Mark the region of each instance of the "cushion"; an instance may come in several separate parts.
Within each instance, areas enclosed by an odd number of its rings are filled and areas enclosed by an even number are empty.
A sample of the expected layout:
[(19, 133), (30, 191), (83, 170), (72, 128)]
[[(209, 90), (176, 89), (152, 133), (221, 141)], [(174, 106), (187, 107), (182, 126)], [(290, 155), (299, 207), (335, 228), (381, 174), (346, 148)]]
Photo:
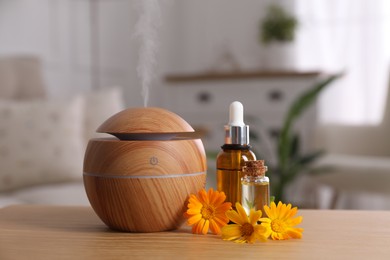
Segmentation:
[(13, 67), (8, 61), (4, 59), (0, 59), (0, 98), (11, 99), (15, 97), (17, 92), (17, 79), (16, 79)]
[(46, 89), (43, 78), (42, 67), (40, 59), (36, 57), (32, 56), (18, 56), (13, 59), (13, 63), (15, 71), (18, 81), (18, 90), (16, 94), (16, 98), (23, 99), (42, 98), (46, 96)]
[(0, 57), (0, 98), (5, 99), (24, 99), (22, 100), (31, 99), (44, 98), (46, 95), (45, 87), (42, 72), (42, 67), (39, 58), (33, 56), (23, 55), (19, 56)]
[(80, 98), (76, 98), (69, 102), (43, 101), (0, 101), (0, 191), (5, 191), (27, 186), (38, 184), (75, 180), (81, 180), (82, 172), (83, 152), (83, 100)]
[[(82, 182), (69, 182), (63, 183), (50, 184), (35, 186), (26, 188), (10, 193), (9, 196), (18, 201), (22, 201), (24, 203), (42, 204), (49, 205), (79, 205), (86, 206), (90, 205), (86, 194), (84, 186)], [(2, 203), (5, 204), (5, 201)]]
[(25, 202), (16, 198), (13, 196), (6, 195), (0, 194), (0, 208), (5, 207), (11, 205), (20, 204), (24, 204)]

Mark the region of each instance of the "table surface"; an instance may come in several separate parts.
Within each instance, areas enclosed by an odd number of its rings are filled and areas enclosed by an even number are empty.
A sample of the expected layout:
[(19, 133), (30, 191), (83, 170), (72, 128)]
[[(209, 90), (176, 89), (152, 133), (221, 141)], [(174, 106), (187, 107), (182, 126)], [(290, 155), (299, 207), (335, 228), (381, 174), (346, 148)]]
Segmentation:
[(52, 206), (20, 205), (0, 209), (0, 259), (4, 260), (13, 259), (146, 259), (150, 258), (165, 259), (242, 259), (255, 257), (261, 259), (390, 259), (390, 211), (336, 211), (314, 210), (299, 210), (298, 214), (303, 216), (303, 221), (300, 226), (305, 229), (303, 238), (283, 241), (269, 241), (265, 243), (247, 244), (239, 244), (228, 241), (223, 241), (218, 235), (197, 235), (191, 234), (186, 226), (176, 231), (152, 233), (132, 233), (116, 232), (109, 229), (100, 221), (91, 208), (87, 207), (68, 207)]

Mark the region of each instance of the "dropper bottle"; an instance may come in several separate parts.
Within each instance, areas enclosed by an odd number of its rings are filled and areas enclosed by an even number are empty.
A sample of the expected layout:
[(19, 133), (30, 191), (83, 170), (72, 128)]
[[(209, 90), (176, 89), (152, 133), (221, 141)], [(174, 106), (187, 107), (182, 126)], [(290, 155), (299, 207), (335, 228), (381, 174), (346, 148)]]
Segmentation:
[(229, 123), (225, 127), (225, 144), (221, 147), (222, 149), (219, 153), (216, 160), (217, 176), (217, 187), (218, 191), (223, 191), (226, 195), (226, 201), (230, 201), (234, 207), (236, 202), (241, 202), (242, 186), (241, 188), (242, 169), (245, 161), (257, 160), (255, 154), (250, 150), (249, 139), (249, 126), (245, 124), (243, 120), (244, 116), (244, 111), (243, 106), (239, 101), (235, 101), (229, 105)]

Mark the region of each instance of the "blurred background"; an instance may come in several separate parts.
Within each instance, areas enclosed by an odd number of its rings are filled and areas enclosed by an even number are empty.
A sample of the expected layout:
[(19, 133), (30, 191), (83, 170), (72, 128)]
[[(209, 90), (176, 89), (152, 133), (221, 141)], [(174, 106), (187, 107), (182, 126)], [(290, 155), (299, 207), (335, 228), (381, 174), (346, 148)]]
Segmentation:
[(164, 107), (180, 115), (201, 133), (208, 157), (208, 187), (215, 187), (215, 157), (224, 141), (224, 125), (228, 120), (228, 106), (234, 100), (243, 102), (246, 122), (251, 128), (251, 144), (259, 159), (266, 159), (273, 189), (283, 200), (305, 208), (390, 210), (390, 99), (388, 94), (390, 69), (390, 2), (383, 0), (315, 0), (208, 0), (33, 0), (1, 0), (0, 5), (0, 206), (23, 203), (88, 205), (81, 179), (83, 156), (87, 140), (95, 135), (94, 131), (105, 119), (126, 107), (153, 106)]

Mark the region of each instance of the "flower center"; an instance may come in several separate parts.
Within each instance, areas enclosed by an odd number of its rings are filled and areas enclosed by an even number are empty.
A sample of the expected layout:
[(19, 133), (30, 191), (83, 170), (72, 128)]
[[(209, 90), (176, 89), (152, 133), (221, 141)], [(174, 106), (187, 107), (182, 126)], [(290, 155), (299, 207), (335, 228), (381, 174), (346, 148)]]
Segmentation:
[(276, 219), (271, 222), (271, 229), (275, 232), (279, 233), (283, 233), (285, 230), (285, 226), (284, 222), (283, 222), (278, 219)]
[(241, 227), (241, 232), (242, 236), (251, 236), (254, 231), (254, 230), (253, 226), (249, 223), (244, 223)]
[(211, 206), (207, 205), (204, 205), (201, 210), (201, 213), (203, 218), (208, 220), (209, 219), (213, 218), (214, 216), (214, 210)]

